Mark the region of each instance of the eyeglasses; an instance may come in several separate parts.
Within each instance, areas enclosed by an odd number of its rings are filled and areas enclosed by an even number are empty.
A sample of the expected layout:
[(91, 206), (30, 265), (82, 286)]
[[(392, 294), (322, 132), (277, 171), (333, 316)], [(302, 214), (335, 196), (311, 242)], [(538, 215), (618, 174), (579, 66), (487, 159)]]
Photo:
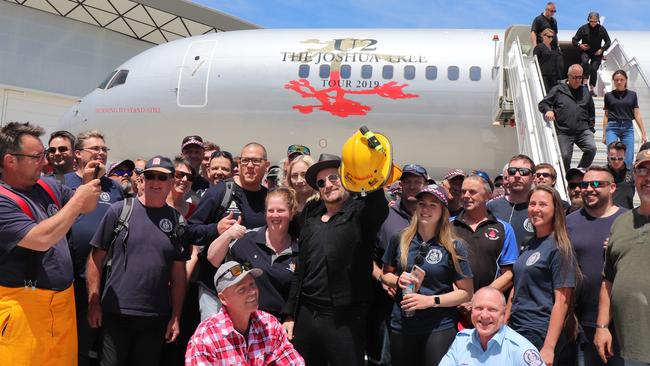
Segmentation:
[(643, 177), (648, 176), (650, 173), (650, 168), (643, 167), (639, 167), (634, 169), (634, 173), (636, 176)]
[(106, 153), (111, 150), (107, 147), (103, 146), (91, 146), (93, 147), (89, 147), (78, 149), (80, 150), (84, 150), (93, 153), (98, 154), (104, 152), (102, 153)]
[(232, 267), (222, 274), (217, 278), (217, 281), (222, 278), (229, 273), (234, 277), (236, 277), (240, 275), (245, 271), (251, 270), (252, 269), (252, 265), (248, 262), (244, 262), (236, 265)]
[(240, 160), (240, 164), (244, 166), (250, 164), (248, 163), (252, 163), (255, 166), (259, 166), (266, 160), (262, 158), (241, 158)]
[(583, 78), (583, 76), (569, 76), (569, 79), (574, 80), (582, 80)]
[(42, 153), (36, 154), (30, 155), (32, 154), (14, 153), (8, 153), (8, 154), (21, 157), (26, 157), (34, 159), (39, 160), (39, 161), (45, 158), (47, 154), (47, 151), (43, 151)]
[(570, 182), (572, 183), (568, 183), (568, 188), (571, 190), (573, 190), (581, 186), (581, 182)]
[(131, 177), (133, 173), (133, 171), (132, 170), (120, 169), (116, 169), (111, 172), (110, 176), (126, 176)]
[(51, 154), (55, 154), (58, 150), (59, 153), (64, 153), (69, 151), (70, 149), (66, 146), (61, 146), (57, 147), (52, 147), (48, 148), (47, 152)]
[(549, 178), (553, 177), (554, 178), (552, 174), (547, 172), (539, 172), (534, 175), (538, 178)]
[(625, 157), (619, 157), (611, 156), (607, 158), (611, 161), (621, 161), (625, 160)]
[(159, 174), (151, 172), (145, 172), (143, 173), (145, 180), (151, 180), (166, 181), (171, 177), (167, 174)]
[(508, 175), (513, 176), (518, 172), (519, 172), (520, 176), (529, 176), (532, 172), (533, 171), (529, 168), (519, 168), (511, 167), (507, 169), (507, 171)]
[(174, 176), (177, 179), (181, 180), (185, 177), (186, 178), (188, 182), (193, 182), (195, 178), (193, 174), (180, 171), (175, 171)]
[(595, 189), (597, 188), (604, 187), (610, 184), (611, 184), (611, 182), (605, 181), (582, 181), (581, 183), (580, 181), (580, 186), (582, 189), (586, 189), (590, 186)]
[[(332, 174), (328, 176), (325, 178), (331, 182), (329, 183), (336, 184), (338, 181), (339, 183), (340, 178), (338, 174)], [(317, 187), (322, 188), (326, 187), (326, 183), (325, 179), (321, 179), (316, 182)]]

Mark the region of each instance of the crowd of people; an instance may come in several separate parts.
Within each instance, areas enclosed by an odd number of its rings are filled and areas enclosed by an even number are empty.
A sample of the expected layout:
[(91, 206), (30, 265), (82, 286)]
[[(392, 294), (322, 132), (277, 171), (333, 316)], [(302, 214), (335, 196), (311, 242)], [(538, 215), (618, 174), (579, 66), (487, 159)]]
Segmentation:
[[(283, 160), (273, 166), (262, 143), (249, 142), (235, 155), (194, 134), (180, 140), (178, 156), (129, 159), (108, 163), (109, 144), (100, 131), (52, 132), (46, 149), (40, 140), (45, 130), (30, 123), (8, 122), (0, 131), (0, 364), (17, 365), (456, 365), (650, 365), (650, 284), (644, 270), (650, 256), (650, 152), (635, 93), (626, 89), (627, 75), (621, 69), (613, 74), (614, 90), (605, 96), (606, 166), (591, 165), (596, 149), (593, 135), (595, 116), (591, 89), (595, 84), (595, 71), (610, 40), (594, 12), (573, 40), (583, 54), (582, 63), (569, 66), (567, 83), (558, 83), (560, 64), (553, 2), (533, 23), (531, 35), (549, 94), (539, 103), (539, 111), (555, 124), (566, 170), (568, 201), (563, 200), (557, 190), (558, 172), (550, 162), (536, 162), (522, 153), (512, 157), (494, 180), (482, 169), (469, 173), (456, 168), (435, 180), (418, 161), (403, 165), (400, 179), (363, 193), (346, 189), (343, 157), (324, 153), (315, 159), (306, 145), (290, 145)], [(570, 168), (572, 144), (577, 143), (585, 152), (577, 168)], [(638, 121), (644, 146), (635, 154), (632, 120)], [(637, 192), (642, 205), (632, 207)]]

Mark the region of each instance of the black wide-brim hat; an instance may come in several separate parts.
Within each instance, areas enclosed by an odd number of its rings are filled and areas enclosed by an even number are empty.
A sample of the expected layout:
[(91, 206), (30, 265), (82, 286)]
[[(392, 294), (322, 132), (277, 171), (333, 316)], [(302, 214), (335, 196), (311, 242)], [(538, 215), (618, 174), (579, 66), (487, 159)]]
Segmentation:
[(318, 162), (309, 167), (306, 172), (305, 177), (306, 181), (313, 189), (318, 190), (318, 186), (316, 184), (316, 177), (319, 171), (328, 168), (336, 168), (340, 167), (341, 163), (341, 158), (336, 155), (324, 153), (319, 156)]

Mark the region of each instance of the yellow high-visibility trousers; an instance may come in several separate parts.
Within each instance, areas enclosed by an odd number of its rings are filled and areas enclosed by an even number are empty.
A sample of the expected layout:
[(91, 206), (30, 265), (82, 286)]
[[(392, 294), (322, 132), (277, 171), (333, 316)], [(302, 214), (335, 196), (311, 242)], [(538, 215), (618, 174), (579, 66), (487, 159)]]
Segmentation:
[(77, 366), (77, 335), (73, 285), (62, 291), (25, 288), (12, 288), (0, 286), (0, 366)]

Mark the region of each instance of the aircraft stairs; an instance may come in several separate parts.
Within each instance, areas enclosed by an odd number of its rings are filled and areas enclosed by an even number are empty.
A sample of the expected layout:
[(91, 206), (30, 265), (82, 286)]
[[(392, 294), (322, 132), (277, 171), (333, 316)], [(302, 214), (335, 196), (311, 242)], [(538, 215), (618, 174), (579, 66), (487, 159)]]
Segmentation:
[[(567, 199), (565, 173), (554, 125), (544, 120), (543, 116), (538, 110), (538, 103), (545, 95), (543, 83), (537, 59), (532, 54), (532, 46), (529, 39), (530, 27), (526, 25), (515, 25), (506, 30), (505, 39), (495, 69), (500, 77), (497, 106), (494, 116), (495, 125), (503, 125), (514, 124), (516, 128), (519, 152), (528, 155), (536, 162), (546, 162), (552, 164), (558, 172), (556, 187), (563, 199)], [(648, 120), (650, 116), (650, 84), (635, 58), (628, 58), (618, 40), (614, 40), (606, 53), (598, 73), (596, 91), (599, 96), (594, 98), (596, 114), (595, 139), (598, 150), (593, 164), (607, 165), (607, 152), (602, 140), (603, 132), (602, 125), (604, 114), (603, 108), (604, 102), (602, 96), (613, 88), (611, 78), (614, 71), (622, 68), (628, 75), (628, 88), (637, 92), (641, 114), (646, 117), (645, 125), (646, 131), (650, 131)], [(583, 153), (575, 146), (571, 167), (576, 167)], [(635, 152), (641, 144), (640, 132), (635, 123)], [(574, 62), (566, 59), (569, 52), (565, 52), (565, 69)], [(561, 48), (573, 47), (569, 44), (561, 44)], [(638, 196), (635, 196), (635, 206), (639, 204)]]

